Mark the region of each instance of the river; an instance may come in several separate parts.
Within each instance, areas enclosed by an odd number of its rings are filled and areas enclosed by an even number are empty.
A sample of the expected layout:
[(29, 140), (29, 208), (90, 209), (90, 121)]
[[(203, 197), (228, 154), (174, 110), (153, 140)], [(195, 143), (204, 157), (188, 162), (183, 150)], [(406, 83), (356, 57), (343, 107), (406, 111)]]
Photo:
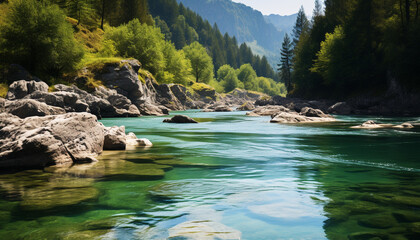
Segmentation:
[(126, 125), (126, 131), (151, 140), (155, 144), (151, 149), (140, 148), (127, 151), (105, 152), (95, 164), (77, 165), (65, 168), (50, 167), (46, 169), (4, 173), (0, 174), (0, 239), (189, 239), (281, 239), (374, 239), (420, 239), (420, 129), (403, 130), (387, 129), (371, 130), (349, 129), (369, 119), (385, 123), (397, 123), (420, 120), (415, 118), (337, 117), (339, 121), (334, 123), (305, 125), (285, 125), (269, 123), (270, 117), (247, 117), (244, 112), (220, 113), (204, 113), (196, 111), (177, 112), (197, 119), (200, 124), (171, 124), (161, 122), (165, 117), (149, 117), (100, 120), (105, 126)]

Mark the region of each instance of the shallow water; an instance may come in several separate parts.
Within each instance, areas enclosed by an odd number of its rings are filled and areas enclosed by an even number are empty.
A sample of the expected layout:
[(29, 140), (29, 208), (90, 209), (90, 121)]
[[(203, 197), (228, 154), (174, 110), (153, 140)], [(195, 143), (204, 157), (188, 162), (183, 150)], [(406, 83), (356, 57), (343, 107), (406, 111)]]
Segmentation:
[[(269, 123), (270, 117), (246, 117), (244, 112), (222, 113), (203, 113), (195, 111), (181, 112), (198, 119), (201, 123), (181, 125), (162, 123), (163, 117), (150, 117), (101, 120), (106, 126), (125, 125), (127, 132), (133, 132), (139, 137), (149, 138), (155, 145), (151, 148), (143, 148), (122, 152), (106, 152), (97, 164), (79, 165), (66, 168), (53, 168), (0, 174), (0, 239), (189, 239), (310, 239), (420, 239), (420, 129), (404, 130), (383, 129), (379, 130), (360, 130), (348, 128), (366, 121), (367, 117), (338, 117), (340, 121), (335, 123), (308, 125), (282, 125)], [(395, 123), (420, 120), (411, 118), (369, 118), (380, 122)]]

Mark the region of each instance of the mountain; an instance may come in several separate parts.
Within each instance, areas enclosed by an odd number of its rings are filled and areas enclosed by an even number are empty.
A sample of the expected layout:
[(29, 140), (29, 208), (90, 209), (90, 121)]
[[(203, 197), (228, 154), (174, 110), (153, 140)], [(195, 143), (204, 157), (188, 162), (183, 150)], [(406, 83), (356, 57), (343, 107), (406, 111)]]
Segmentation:
[(236, 3), (229, 0), (176, 0), (208, 20), (212, 24), (216, 24), (222, 33), (226, 32), (230, 35), (235, 36), (239, 43), (245, 43), (252, 48), (253, 52), (267, 57), (271, 65), (274, 66), (278, 61), (281, 44), (285, 33), (284, 31), (280, 31), (271, 23), (266, 20), (262, 13), (252, 8), (240, 3)]
[(292, 30), (295, 23), (297, 16), (297, 12), (296, 14), (290, 15), (285, 15), (285, 16), (274, 14), (264, 16), (265, 19), (267, 23), (271, 23), (272, 24), (276, 27), (278, 31), (282, 31), (288, 33), (290, 33)]

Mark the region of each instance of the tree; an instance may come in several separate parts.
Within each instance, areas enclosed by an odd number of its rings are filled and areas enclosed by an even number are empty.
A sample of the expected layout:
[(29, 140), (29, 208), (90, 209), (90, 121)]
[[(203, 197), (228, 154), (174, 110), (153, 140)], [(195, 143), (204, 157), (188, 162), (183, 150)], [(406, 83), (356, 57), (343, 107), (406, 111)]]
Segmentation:
[(177, 50), (173, 44), (169, 42), (165, 42), (163, 50), (165, 61), (165, 70), (164, 79), (162, 79), (162, 82), (169, 83), (175, 83), (182, 84), (186, 86), (193, 77), (191, 74), (191, 64), (189, 60), (185, 56), (183, 50)]
[(239, 81), (234, 69), (231, 69), (227, 74), (224, 79), (223, 81), (225, 90), (227, 92), (229, 92), (235, 89), (236, 88), (241, 88), (241, 84), (243, 88), (243, 84)]
[(157, 77), (159, 77), (159, 75), (165, 67), (165, 60), (163, 52), (165, 42), (164, 37), (159, 28), (152, 26), (150, 26), (145, 23), (142, 24), (137, 18), (127, 23), (115, 28), (109, 29), (104, 36), (105, 40), (112, 40), (115, 44), (115, 49), (119, 52), (120, 56), (128, 58), (132, 57), (137, 59), (142, 63), (144, 67)]
[(282, 45), (281, 54), (281, 60), (280, 64), (278, 64), (279, 69), (277, 70), (281, 72), (281, 79), (286, 85), (287, 91), (290, 92), (291, 90), (291, 76), (292, 60), (293, 52), (292, 47), (292, 43), (288, 35), (289, 34), (286, 34), (283, 41)]
[(192, 73), (195, 78), (196, 82), (201, 82), (208, 83), (213, 77), (214, 66), (213, 65), (212, 59), (209, 55), (206, 50), (202, 45), (197, 42), (195, 42), (190, 45), (184, 47), (184, 51), (187, 58), (190, 60), (192, 68)]
[(319, 0), (315, 0), (315, 6), (313, 12), (313, 17), (321, 16), (322, 14), (322, 6)]
[(301, 10), (299, 10), (295, 24), (293, 30), (293, 42), (294, 46), (296, 46), (299, 40), (300, 36), (304, 30), (308, 27), (308, 20), (304, 11), (304, 9), (302, 5), (300, 9)]
[(244, 85), (245, 89), (250, 90), (257, 90), (257, 85), (256, 78), (257, 80), (257, 75), (255, 71), (250, 64), (243, 64), (237, 71), (238, 78)]
[(66, 21), (66, 16), (58, 6), (45, 3), (34, 0), (16, 0), (9, 3), (10, 10), (0, 30), (0, 59), (8, 63), (15, 63), (20, 64), (33, 73), (41, 77), (58, 76), (62, 73), (72, 71), (83, 56), (84, 52), (82, 47), (74, 39), (72, 25)]

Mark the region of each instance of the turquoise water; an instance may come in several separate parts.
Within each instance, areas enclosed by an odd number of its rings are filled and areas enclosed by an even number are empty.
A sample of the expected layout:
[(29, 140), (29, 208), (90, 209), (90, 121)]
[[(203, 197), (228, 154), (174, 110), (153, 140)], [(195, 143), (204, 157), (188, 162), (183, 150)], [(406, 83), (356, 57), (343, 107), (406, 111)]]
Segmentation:
[(420, 239), (420, 129), (402, 130), (387, 129), (377, 130), (361, 130), (348, 128), (370, 119), (386, 123), (397, 123), (420, 120), (415, 118), (390, 118), (338, 117), (340, 121), (335, 123), (308, 125), (283, 125), (269, 123), (270, 117), (247, 117), (244, 112), (222, 113), (201, 113), (194, 110), (180, 113), (199, 119), (200, 123), (181, 125), (162, 123), (163, 117), (150, 117), (101, 120), (106, 126), (125, 125), (127, 132), (134, 132), (137, 136), (150, 139), (155, 145), (151, 148), (143, 148), (122, 152), (106, 152), (97, 164), (79, 165), (66, 168), (53, 168), (0, 174), (0, 239), (189, 239), (287, 239)]

